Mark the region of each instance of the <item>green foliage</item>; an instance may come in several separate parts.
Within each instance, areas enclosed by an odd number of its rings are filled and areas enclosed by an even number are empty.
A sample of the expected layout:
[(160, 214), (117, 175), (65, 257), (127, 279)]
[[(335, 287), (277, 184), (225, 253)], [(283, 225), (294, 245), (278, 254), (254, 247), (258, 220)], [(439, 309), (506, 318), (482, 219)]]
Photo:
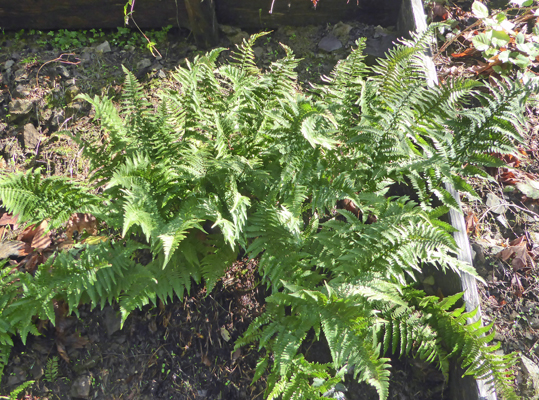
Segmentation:
[[(40, 177), (40, 171), (1, 177), (0, 197), (8, 209), (28, 221), (50, 218), (56, 227), (74, 212), (90, 212), (118, 236), (97, 245), (81, 245), (48, 259), (33, 275), (3, 270), (0, 283), (0, 345), (11, 346), (11, 335), (37, 334), (32, 317), (54, 321), (53, 301), (64, 300), (74, 313), (82, 301), (96, 306), (119, 301), (123, 322), (132, 310), (161, 299), (164, 303), (189, 291), (191, 283), (205, 281), (210, 291), (241, 248), (259, 259), (260, 273), (271, 292), (265, 313), (252, 324), (236, 346), (256, 342), (267, 351), (256, 369), (256, 379), (269, 367), (267, 398), (300, 399), (320, 398), (350, 371), (356, 379), (373, 385), (383, 400), (388, 397), (389, 365), (388, 352), (422, 358), (448, 371), (448, 356), (459, 357), (467, 373), (495, 382), (500, 391), (512, 396), (506, 369), (512, 366), (513, 356), (498, 356), (486, 344), (493, 336), (478, 324), (465, 325), (471, 315), (452, 308), (458, 296), (440, 301), (412, 288), (415, 274), (427, 263), (444, 270), (475, 272), (454, 257), (457, 248), (448, 228), (436, 218), (457, 204), (442, 184), (449, 183), (473, 196), (474, 192), (461, 175), (487, 176), (480, 166), (500, 163), (490, 152), (514, 153), (522, 124), (522, 106), (536, 85), (499, 81), (496, 88), (458, 79), (435, 89), (426, 85), (423, 50), (431, 38), (429, 32), (393, 50), (387, 59), (371, 70), (363, 62), (364, 41), (357, 42), (358, 49), (337, 65), (325, 83), (305, 93), (295, 84), (297, 61), (289, 48), (283, 45), (286, 56), (262, 72), (255, 63), (252, 46), (261, 33), (238, 47), (229, 64), (215, 64), (222, 49), (217, 49), (176, 70), (177, 87), (162, 94), (159, 106), (150, 105), (135, 77), (127, 69), (123, 95), (119, 108), (108, 98), (81, 96), (93, 105), (104, 135), (92, 144), (80, 141), (93, 169), (88, 188), (67, 180)], [(319, 365), (306, 359), (301, 351), (307, 336), (326, 339), (333, 362)], [(389, 196), (387, 192), (404, 183), (413, 189), (413, 198)]]
[(505, 10), (496, 10), (491, 13), (486, 5), (479, 1), (475, 0), (472, 5), (472, 11), (481, 23), (479, 32), (474, 35), (471, 40), (474, 48), (483, 53), (484, 58), (493, 64), (494, 71), (500, 74), (506, 74), (510, 72), (513, 66), (525, 71), (532, 66), (539, 54), (539, 28), (536, 24), (529, 32), (526, 21), (530, 18), (538, 15), (538, 2), (533, 0), (512, 0), (512, 7), (505, 6)]
[(59, 366), (58, 362), (59, 360), (58, 356), (54, 356), (50, 358), (47, 361), (44, 372), (44, 381), (48, 382), (53, 383), (57, 380), (59, 373)]
[(23, 383), (16, 388), (12, 390), (8, 396), (0, 396), (0, 399), (12, 400), (16, 400), (18, 399), (20, 394), (24, 392), (27, 388), (34, 384), (35, 381), (31, 380), (32, 381), (27, 381)]

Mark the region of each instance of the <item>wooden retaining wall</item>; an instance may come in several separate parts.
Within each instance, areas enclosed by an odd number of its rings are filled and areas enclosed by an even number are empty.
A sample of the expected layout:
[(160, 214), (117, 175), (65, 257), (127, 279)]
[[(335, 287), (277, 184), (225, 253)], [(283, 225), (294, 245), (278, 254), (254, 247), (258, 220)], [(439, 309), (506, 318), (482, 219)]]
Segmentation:
[[(273, 29), (284, 25), (299, 26), (354, 20), (374, 25), (390, 26), (396, 25), (400, 7), (400, 0), (319, 0), (316, 10), (310, 0), (135, 0), (133, 16), (139, 27), (145, 29), (163, 27), (169, 25), (190, 29), (201, 46), (211, 46), (215, 41), (218, 34), (217, 23), (231, 25), (250, 30)], [(99, 29), (114, 28), (124, 25), (124, 7), (127, 0), (0, 0), (0, 28), (8, 30), (33, 29), (45, 30), (62, 29)]]

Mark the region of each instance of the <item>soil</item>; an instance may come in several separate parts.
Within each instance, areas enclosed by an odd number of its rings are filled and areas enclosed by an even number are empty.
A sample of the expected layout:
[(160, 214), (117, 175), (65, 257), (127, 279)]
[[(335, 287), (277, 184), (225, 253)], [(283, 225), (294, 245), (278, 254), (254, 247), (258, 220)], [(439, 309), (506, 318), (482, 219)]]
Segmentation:
[[(25, 381), (35, 381), (25, 392), (25, 399), (263, 399), (265, 378), (251, 384), (259, 353), (256, 347), (234, 349), (234, 342), (264, 309), (264, 288), (260, 286), (255, 260), (238, 259), (210, 294), (201, 286), (193, 286), (189, 294), (173, 303), (147, 307), (131, 314), (121, 330), (117, 304), (92, 310), (87, 306), (80, 306), (79, 317), (71, 316), (58, 321), (55, 327), (48, 323), (41, 323), (42, 336), (28, 338), (24, 345), (17, 337), (0, 386), (0, 393), (7, 394)], [(59, 49), (52, 40), (43, 41), (63, 33), (4, 33), (0, 50), (0, 84), (0, 165), (6, 172), (42, 167), (46, 173), (84, 179), (90, 172), (71, 133), (87, 138), (98, 133), (91, 121), (93, 111), (75, 96), (79, 93), (119, 96), (123, 78), (122, 65), (131, 70), (143, 81), (149, 97), (157, 99), (157, 89), (167, 85), (173, 68), (203, 53), (192, 41), (187, 32), (171, 30), (157, 45), (161, 55), (153, 56), (147, 49), (120, 42), (115, 32), (105, 32), (90, 46)], [(473, 203), (464, 199), (478, 273), (487, 281), (481, 288), (485, 321), (494, 321), (504, 352), (519, 350), (535, 362), (539, 362), (539, 301), (537, 289), (538, 276), (533, 259), (539, 246), (539, 207), (534, 199), (526, 198), (517, 189), (509, 193), (501, 176), (506, 170), (492, 171), (496, 183), (472, 182), (482, 199)], [(320, 82), (320, 76), (329, 73), (338, 60), (344, 58), (357, 38), (367, 37), (371, 58), (384, 53), (383, 44), (395, 38), (391, 32), (380, 27), (349, 23), (332, 26), (284, 27), (261, 38), (254, 49), (258, 66), (265, 67), (284, 54), (279, 42), (289, 45), (297, 56), (303, 58), (298, 69), (300, 83)], [(440, 372), (416, 360), (393, 359), (390, 399), (411, 399), (430, 400), (448, 398), (447, 387)], [(536, 177), (539, 170), (535, 113), (530, 111), (530, 125), (520, 170)], [(330, 397), (350, 400), (377, 399), (376, 391), (368, 386), (345, 381)], [(519, 269), (512, 265), (517, 249), (506, 257), (499, 253), (511, 247), (510, 241), (523, 237), (516, 246), (525, 245), (532, 261)], [(248, 34), (234, 28), (225, 26), (221, 46), (230, 48)], [(342, 47), (329, 51), (322, 50), (318, 44), (327, 36), (337, 48), (336, 39)], [(0, 226), (4, 244), (18, 233)], [(489, 206), (493, 194), (501, 200), (502, 208)], [(314, 345), (309, 351), (319, 357), (324, 357)], [(99, 51), (106, 39), (111, 51)], [(439, 62), (438, 69), (450, 68), (447, 62)], [(61, 230), (52, 240), (54, 244), (62, 238)], [(96, 38), (96, 33), (86, 32), (88, 39)], [(223, 61), (231, 53), (227, 50), (221, 56)], [(22, 258), (14, 258), (10, 263), (17, 264)]]

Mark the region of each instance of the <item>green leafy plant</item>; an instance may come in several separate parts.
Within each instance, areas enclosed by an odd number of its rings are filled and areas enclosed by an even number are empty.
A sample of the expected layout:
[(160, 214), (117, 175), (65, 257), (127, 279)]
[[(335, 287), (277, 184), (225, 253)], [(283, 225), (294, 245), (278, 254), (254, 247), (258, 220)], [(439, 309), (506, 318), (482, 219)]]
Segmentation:
[[(453, 256), (457, 250), (450, 227), (437, 218), (452, 208), (460, 208), (442, 184), (450, 183), (470, 196), (476, 195), (461, 175), (489, 177), (481, 166), (500, 166), (502, 162), (490, 153), (515, 154), (523, 124), (522, 109), (527, 97), (536, 89), (535, 81), (499, 81), (495, 86), (457, 79), (437, 88), (426, 85), (424, 50), (432, 39), (430, 31), (396, 48), (375, 68), (365, 66), (362, 39), (349, 57), (339, 63), (325, 82), (306, 93), (297, 86), (295, 69), (298, 63), (289, 47), (283, 46), (285, 56), (263, 71), (256, 66), (252, 44), (265, 33), (254, 35), (233, 53), (231, 63), (216, 65), (222, 49), (216, 49), (175, 71), (176, 88), (163, 93), (158, 108), (149, 103), (133, 74), (127, 71), (120, 108), (109, 97), (80, 96), (91, 103), (104, 134), (97, 141), (81, 143), (93, 171), (88, 183), (54, 177), (42, 178), (39, 171), (1, 176), (0, 198), (8, 211), (19, 214), (20, 223), (50, 219), (49, 227), (58, 226), (74, 212), (89, 212), (116, 234), (103, 243), (83, 244), (55, 255), (39, 266), (34, 276), (4, 268), (0, 277), (0, 344), (8, 349), (15, 333), (25, 341), (29, 333), (36, 334), (35, 317), (55, 322), (53, 300), (66, 302), (71, 313), (83, 302), (96, 306), (119, 302), (123, 322), (132, 310), (161, 300), (165, 303), (188, 292), (192, 282), (205, 281), (209, 292), (242, 248), (259, 262), (259, 271), (270, 292), (265, 313), (252, 324), (236, 346), (256, 342), (265, 352), (256, 370), (255, 380), (269, 370), (267, 397), (289, 399), (320, 398), (350, 371), (355, 379), (374, 385), (383, 400), (389, 395), (389, 352), (416, 357), (435, 363), (448, 374), (448, 357), (456, 357), (466, 373), (492, 382), (507, 398), (515, 398), (509, 382), (515, 355), (499, 356), (487, 343), (494, 337), (491, 328), (465, 322), (474, 315), (455, 306), (460, 294), (440, 300), (415, 289), (415, 275), (426, 263), (444, 270), (476, 272)], [(300, 351), (309, 334), (326, 340), (333, 360), (325, 365), (314, 362)], [(412, 197), (389, 194), (404, 184), (411, 189)]]
[(20, 385), (16, 388), (10, 392), (11, 393), (7, 396), (0, 396), (0, 399), (13, 400), (17, 400), (20, 394), (24, 392), (27, 388), (31, 386), (36, 381), (30, 380), (32, 381), (27, 381)]
[(44, 381), (48, 382), (53, 383), (58, 379), (59, 373), (59, 366), (58, 362), (59, 360), (58, 356), (53, 356), (47, 360), (46, 366), (44, 372)]
[(535, 18), (539, 15), (536, 2), (532, 0), (512, 0), (516, 7), (491, 13), (486, 5), (477, 0), (472, 5), (472, 13), (481, 20), (484, 29), (472, 38), (473, 47), (482, 52), (486, 60), (493, 63), (493, 68), (497, 73), (509, 72), (511, 64), (525, 70), (534, 63), (539, 55), (539, 28), (536, 24), (528, 30), (528, 22), (531, 18)]

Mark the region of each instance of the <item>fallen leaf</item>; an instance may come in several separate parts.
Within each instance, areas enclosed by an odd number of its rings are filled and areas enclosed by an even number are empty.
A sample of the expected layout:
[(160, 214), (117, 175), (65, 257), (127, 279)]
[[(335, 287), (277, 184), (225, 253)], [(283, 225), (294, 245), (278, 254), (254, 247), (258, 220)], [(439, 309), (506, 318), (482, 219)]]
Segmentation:
[(473, 230), (477, 236), (479, 236), (479, 232), (478, 219), (474, 212), (472, 211), (468, 213), (467, 212), (465, 219), (466, 230), (467, 234), (470, 234)]
[(453, 53), (450, 55), (454, 58), (460, 58), (472, 56), (476, 54), (477, 52), (478, 51), (474, 48), (470, 48), (470, 47), (459, 53)]
[(210, 360), (206, 354), (201, 354), (201, 360), (206, 366), (211, 367), (212, 365), (211, 361)]
[(28, 254), (26, 262), (22, 262), (20, 263), (24, 265), (26, 272), (33, 274), (37, 268), (37, 266), (43, 263), (43, 256), (38, 253)]
[(17, 225), (17, 222), (19, 214), (18, 214), (14, 216), (12, 214), (4, 213), (0, 219), (0, 226), (11, 225)]
[(234, 352), (231, 353), (231, 357), (232, 363), (235, 363), (241, 356), (242, 355), (241, 348), (239, 348), (234, 351)]
[(75, 213), (71, 215), (66, 226), (66, 235), (68, 240), (72, 240), (74, 232), (77, 231), (80, 235), (84, 231), (88, 232), (91, 235), (97, 235), (98, 232), (97, 227), (97, 220), (93, 215), (85, 213)]
[(520, 281), (520, 280), (516, 274), (513, 274), (513, 276), (511, 280), (511, 286), (517, 296), (517, 297), (521, 298), (523, 293), (524, 289)]
[(434, 5), (432, 7), (432, 12), (433, 16), (438, 17), (442, 20), (444, 21), (448, 19), (449, 14), (448, 10), (441, 4), (434, 1)]
[(522, 236), (517, 238), (513, 240), (508, 244), (511, 246), (517, 246), (522, 244), (526, 245), (526, 236), (524, 235)]
[(25, 257), (32, 252), (32, 248), (28, 243), (20, 241), (10, 241), (8, 242), (0, 243), (0, 259)]
[(516, 185), (517, 189), (521, 191), (526, 197), (534, 199), (539, 199), (539, 182), (537, 181), (526, 178), (525, 181), (521, 182), (517, 182)]
[(31, 247), (38, 250), (43, 250), (50, 246), (51, 243), (50, 232), (46, 232), (48, 225), (47, 221), (43, 220), (37, 228), (31, 243)]
[(220, 328), (220, 333), (223, 339), (227, 342), (231, 339), (231, 335), (230, 334), (226, 329), (224, 326)]
[(17, 237), (17, 240), (29, 243), (29, 245), (32, 241), (35, 235), (35, 229), (34, 231), (35, 225), (33, 224), (24, 229)]
[(70, 362), (70, 360), (68, 356), (64, 345), (61, 341), (57, 341), (56, 343), (57, 347), (58, 355), (59, 353), (60, 357), (68, 363)]

